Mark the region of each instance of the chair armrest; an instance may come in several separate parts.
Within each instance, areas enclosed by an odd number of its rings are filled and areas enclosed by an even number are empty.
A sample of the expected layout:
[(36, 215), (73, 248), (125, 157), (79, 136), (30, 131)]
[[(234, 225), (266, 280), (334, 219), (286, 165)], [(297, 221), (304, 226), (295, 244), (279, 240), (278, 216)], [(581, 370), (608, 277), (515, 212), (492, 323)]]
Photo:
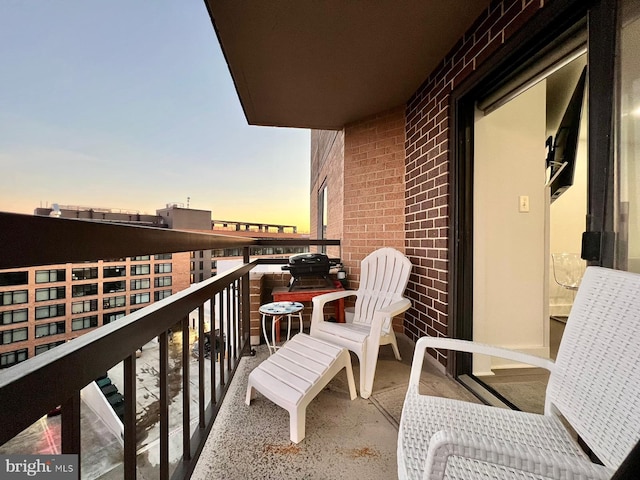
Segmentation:
[(382, 316), (385, 318), (391, 318), (402, 313), (410, 308), (411, 303), (407, 298), (402, 298), (402, 299), (392, 303), (387, 306), (375, 311), (374, 315), (378, 316)]
[(351, 296), (357, 295), (358, 292), (353, 290), (332, 292), (316, 296), (312, 298), (312, 302), (311, 329), (312, 335), (315, 328), (317, 326), (322, 322), (324, 322), (324, 307), (326, 303)]
[(391, 319), (409, 309), (412, 303), (406, 298), (402, 298), (402, 299), (392, 303), (382, 308), (375, 311), (371, 326), (371, 334), (374, 338), (383, 332), (387, 333), (391, 327)]
[(323, 308), (326, 303), (330, 302), (351, 296), (355, 296), (359, 293), (354, 290), (346, 290), (342, 291), (339, 291), (318, 295), (312, 298), (313, 308)]
[(463, 340), (440, 337), (430, 337), (426, 336), (420, 338), (416, 344), (412, 365), (409, 385), (418, 385), (422, 368), (426, 348), (442, 349), (472, 353), (483, 354), (498, 357), (523, 363), (553, 371), (555, 364), (552, 360), (504, 348), (481, 343)]
[[(490, 478), (501, 479), (512, 479), (514, 474), (506, 468), (538, 475), (545, 478), (562, 480), (573, 479), (610, 479), (614, 471), (610, 468), (594, 464), (588, 459), (561, 454), (524, 445), (509, 444), (493, 438), (457, 432), (439, 431), (433, 435), (429, 443), (423, 478), (431, 480), (444, 478), (448, 468), (455, 468), (448, 462), (456, 462), (455, 469), (462, 469), (466, 460), (473, 460), (473, 469), (486, 469), (491, 471), (486, 473)], [(476, 478), (470, 473), (463, 478)]]

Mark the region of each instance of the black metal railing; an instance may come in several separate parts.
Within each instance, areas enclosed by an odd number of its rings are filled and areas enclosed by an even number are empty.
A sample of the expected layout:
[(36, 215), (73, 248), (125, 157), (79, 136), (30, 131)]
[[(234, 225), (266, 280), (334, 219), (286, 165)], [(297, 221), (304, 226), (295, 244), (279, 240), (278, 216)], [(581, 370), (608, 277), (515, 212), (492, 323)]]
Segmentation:
[[(87, 385), (121, 362), (124, 370), (124, 418), (123, 479), (136, 479), (137, 465), (136, 413), (136, 352), (140, 347), (157, 338), (159, 351), (159, 475), (161, 479), (184, 479), (190, 477), (242, 355), (250, 352), (250, 321), (249, 272), (259, 263), (274, 263), (274, 259), (249, 261), (251, 246), (339, 245), (339, 240), (260, 240), (131, 226), (103, 224), (96, 222), (0, 213), (0, 269), (75, 262), (105, 258), (119, 258), (152, 253), (167, 253), (220, 248), (243, 248), (244, 259), (238, 267), (197, 284), (46, 352), (0, 372), (0, 446), (14, 438), (56, 406), (61, 405), (61, 453), (82, 455), (80, 415), (80, 392)], [(169, 455), (169, 406), (170, 402), (169, 349), (170, 334), (181, 336), (182, 399), (182, 458), (172, 465)], [(208, 302), (211, 316), (210, 354), (205, 356), (205, 336), (199, 334), (197, 346), (198, 389), (197, 398), (197, 427), (193, 432), (191, 407), (189, 314), (197, 309), (198, 332), (204, 332), (205, 324), (204, 310)], [(213, 317), (218, 312), (218, 331), (214, 334)], [(205, 385), (210, 385), (207, 399)]]

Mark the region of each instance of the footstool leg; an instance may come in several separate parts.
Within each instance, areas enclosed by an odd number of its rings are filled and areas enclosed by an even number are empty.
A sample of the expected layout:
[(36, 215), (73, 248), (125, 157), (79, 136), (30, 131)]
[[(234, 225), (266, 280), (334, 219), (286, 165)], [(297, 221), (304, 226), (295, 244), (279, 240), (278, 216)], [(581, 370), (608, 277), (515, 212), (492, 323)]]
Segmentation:
[(256, 396), (256, 392), (252, 385), (248, 384), (245, 402), (247, 404), (245, 405), (250, 405), (251, 400), (255, 398)]
[(294, 443), (298, 443), (303, 440), (305, 436), (306, 414), (306, 405), (304, 406), (299, 406), (297, 408), (290, 410), (290, 440)]

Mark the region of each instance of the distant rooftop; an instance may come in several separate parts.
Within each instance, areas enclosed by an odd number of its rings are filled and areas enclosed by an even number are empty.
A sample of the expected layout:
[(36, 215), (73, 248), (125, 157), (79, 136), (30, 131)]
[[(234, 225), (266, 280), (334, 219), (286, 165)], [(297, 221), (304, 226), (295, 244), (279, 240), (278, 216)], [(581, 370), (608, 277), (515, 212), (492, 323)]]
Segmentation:
[[(252, 222), (237, 220), (223, 220), (211, 219), (211, 211), (190, 208), (178, 203), (168, 203), (165, 208), (157, 210), (155, 214), (142, 214), (137, 210), (132, 210), (72, 205), (59, 205), (54, 203), (51, 207), (39, 207), (34, 210), (34, 215), (88, 219), (110, 222), (143, 224), (151, 226), (184, 229), (195, 229), (203, 231), (214, 230), (218, 232), (234, 232), (234, 234), (248, 234), (263, 237), (267, 234), (298, 234), (297, 226), (272, 223)], [(179, 219), (169, 213), (180, 214)]]

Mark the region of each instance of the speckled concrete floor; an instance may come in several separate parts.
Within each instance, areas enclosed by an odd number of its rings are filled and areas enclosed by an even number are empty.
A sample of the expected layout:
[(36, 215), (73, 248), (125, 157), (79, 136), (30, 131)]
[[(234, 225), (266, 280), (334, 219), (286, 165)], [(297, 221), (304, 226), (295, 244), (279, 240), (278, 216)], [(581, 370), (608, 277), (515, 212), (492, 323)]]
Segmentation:
[[(412, 354), (410, 342), (400, 339), (403, 362), (395, 361), (390, 346), (381, 348), (373, 395), (367, 400), (360, 398), (350, 401), (344, 371), (338, 374), (307, 408), (305, 437), (298, 445), (289, 441), (289, 416), (287, 412), (259, 394), (249, 407), (244, 404), (248, 374), (268, 355), (264, 348), (260, 348), (256, 356), (243, 359), (207, 441), (192, 477), (193, 480), (278, 479), (338, 479), (365, 478), (373, 480), (397, 478), (396, 450), (397, 426), (409, 376)], [(431, 393), (456, 398), (475, 400), (466, 390), (434, 369), (425, 372), (422, 383)], [(358, 360), (353, 356), (354, 375), (358, 386)]]

